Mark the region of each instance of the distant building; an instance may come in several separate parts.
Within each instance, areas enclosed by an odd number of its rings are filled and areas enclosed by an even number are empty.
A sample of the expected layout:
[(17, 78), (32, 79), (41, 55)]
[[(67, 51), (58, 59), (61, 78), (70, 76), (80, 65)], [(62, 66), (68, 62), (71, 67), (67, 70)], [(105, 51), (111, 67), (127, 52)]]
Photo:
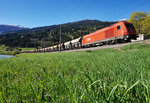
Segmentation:
[(144, 40), (144, 34), (140, 34), (137, 36), (140, 36), (136, 39), (139, 40)]
[(150, 39), (150, 35), (139, 34), (138, 36), (140, 36), (136, 39), (138, 40), (131, 40), (134, 41), (142, 41), (148, 39)]

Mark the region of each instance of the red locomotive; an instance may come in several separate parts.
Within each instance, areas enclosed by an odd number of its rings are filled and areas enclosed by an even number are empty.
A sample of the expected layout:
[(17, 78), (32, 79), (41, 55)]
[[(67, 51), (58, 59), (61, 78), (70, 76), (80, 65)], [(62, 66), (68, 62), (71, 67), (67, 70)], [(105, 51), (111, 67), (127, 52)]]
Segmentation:
[(123, 41), (121, 40), (128, 41), (128, 43), (131, 39), (135, 39), (137, 38), (136, 31), (134, 27), (131, 23), (127, 22), (119, 22), (110, 26), (99, 30), (93, 33), (83, 36), (81, 44), (83, 45), (81, 46), (93, 45), (91, 44), (102, 43), (115, 43)]

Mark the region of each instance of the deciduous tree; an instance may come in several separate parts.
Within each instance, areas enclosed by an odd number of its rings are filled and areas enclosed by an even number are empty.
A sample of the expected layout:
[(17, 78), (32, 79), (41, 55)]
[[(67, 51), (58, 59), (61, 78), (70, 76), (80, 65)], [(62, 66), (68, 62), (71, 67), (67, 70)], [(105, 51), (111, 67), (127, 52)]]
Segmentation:
[(137, 32), (137, 34), (139, 34), (143, 33), (142, 28), (142, 22), (144, 21), (148, 14), (144, 12), (135, 12), (131, 14), (129, 19), (129, 23), (130, 21), (134, 26)]
[(142, 28), (143, 33), (147, 35), (150, 35), (150, 12), (149, 15), (143, 20), (142, 25), (143, 25)]

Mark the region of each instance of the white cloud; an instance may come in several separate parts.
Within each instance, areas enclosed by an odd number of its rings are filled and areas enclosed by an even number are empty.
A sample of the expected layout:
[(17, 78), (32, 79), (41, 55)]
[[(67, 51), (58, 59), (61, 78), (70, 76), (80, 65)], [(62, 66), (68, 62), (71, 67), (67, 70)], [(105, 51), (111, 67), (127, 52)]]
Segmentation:
[(120, 21), (127, 21), (129, 20), (125, 18), (123, 19), (117, 20)]

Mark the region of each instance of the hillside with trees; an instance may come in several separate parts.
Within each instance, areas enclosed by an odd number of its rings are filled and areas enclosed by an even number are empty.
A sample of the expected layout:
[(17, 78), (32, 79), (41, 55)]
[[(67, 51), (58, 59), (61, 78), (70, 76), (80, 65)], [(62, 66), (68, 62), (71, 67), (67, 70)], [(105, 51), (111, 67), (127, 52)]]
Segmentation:
[[(58, 44), (59, 43), (60, 25), (53, 25), (51, 26), (39, 27), (28, 30), (26, 30), (15, 32), (5, 33), (5, 34), (0, 36), (0, 44), (3, 44), (7, 46), (14, 47), (33, 47), (35, 48), (46, 47)], [(95, 31), (113, 24), (114, 22), (104, 22), (96, 20), (82, 20), (84, 21), (73, 22), (71, 23), (61, 24), (62, 34), (62, 42), (64, 42), (80, 37)]]

